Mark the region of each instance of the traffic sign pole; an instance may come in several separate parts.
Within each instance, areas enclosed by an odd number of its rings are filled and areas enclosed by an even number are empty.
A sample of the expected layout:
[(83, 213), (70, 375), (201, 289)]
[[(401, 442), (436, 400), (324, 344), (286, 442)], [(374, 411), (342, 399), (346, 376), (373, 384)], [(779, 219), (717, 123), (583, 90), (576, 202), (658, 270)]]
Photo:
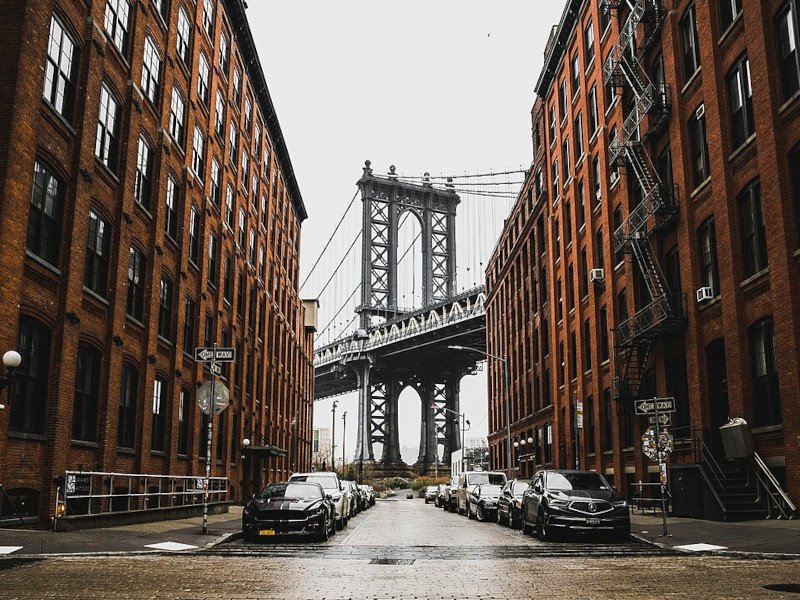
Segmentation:
[(212, 443), (213, 437), (212, 433), (213, 429), (214, 405), (215, 400), (216, 370), (216, 365), (217, 343), (213, 344), (213, 352), (210, 363), (211, 379), (211, 400), (209, 404), (207, 440), (205, 475), (205, 480), (203, 502), (203, 516), (201, 533), (204, 535), (208, 533), (208, 513), (209, 493), (211, 469)]
[(654, 429), (659, 467), (659, 476), (661, 496), (662, 520), (662, 537), (668, 537), (666, 506), (666, 489), (664, 459), (664, 453), (661, 449), (659, 427), (659, 414), (658, 399), (654, 398), (653, 402), (656, 422), (653, 427)]

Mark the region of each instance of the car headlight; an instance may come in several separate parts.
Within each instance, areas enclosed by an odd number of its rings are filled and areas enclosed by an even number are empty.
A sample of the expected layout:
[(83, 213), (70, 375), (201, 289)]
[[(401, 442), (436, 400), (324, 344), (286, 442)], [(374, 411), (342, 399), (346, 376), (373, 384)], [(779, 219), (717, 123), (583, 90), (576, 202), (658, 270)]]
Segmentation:
[(569, 501), (567, 500), (557, 499), (553, 498), (549, 498), (548, 501), (549, 505), (555, 507), (565, 507), (569, 506)]
[(339, 493), (332, 495), (332, 499), (334, 502), (338, 502), (341, 498), (343, 496)]
[(628, 506), (627, 501), (623, 499), (624, 500), (620, 500), (611, 502), (612, 507), (617, 508), (623, 508)]

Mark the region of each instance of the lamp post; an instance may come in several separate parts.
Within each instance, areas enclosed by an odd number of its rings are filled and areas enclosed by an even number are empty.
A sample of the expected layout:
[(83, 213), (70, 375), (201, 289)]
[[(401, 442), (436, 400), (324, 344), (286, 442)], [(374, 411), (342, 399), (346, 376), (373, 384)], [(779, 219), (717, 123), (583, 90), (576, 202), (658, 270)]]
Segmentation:
[(342, 415), (343, 423), (343, 432), (342, 455), (343, 459), (342, 468), (342, 475), (344, 476), (345, 469), (346, 465), (346, 450), (345, 446), (346, 426), (346, 419), (347, 411), (344, 411)]
[[(443, 410), (451, 413), (461, 420), (461, 471), (464, 471), (465, 463), (465, 424), (467, 426), (471, 425), (469, 420), (465, 420), (465, 414), (453, 410), (446, 407), (440, 407)], [(435, 409), (438, 407), (434, 404), (430, 406)], [(438, 461), (438, 451), (437, 453), (437, 463)]]
[[(11, 350), (4, 353), (2, 357), (2, 362), (8, 371), (6, 377), (0, 377), (0, 391), (7, 387), (10, 387), (14, 380), (14, 373), (16, 368), (21, 364), (22, 358), (20, 354), (17, 351)], [(6, 405), (0, 404), (0, 410), (4, 409)], [(11, 392), (9, 388), (9, 398), (10, 400)]]
[(332, 407), (332, 422), (331, 445), (331, 467), (333, 472), (336, 472), (335, 461), (335, 415), (338, 402), (337, 400), (333, 400)]
[[(245, 451), (249, 448), (251, 444), (251, 440), (248, 438), (243, 438), (242, 443), (243, 451), (241, 456), (242, 462), (242, 472), (242, 482), (244, 487), (245, 478), (248, 470), (245, 465), (246, 456), (247, 456)], [(247, 490), (243, 490), (243, 496), (242, 500), (246, 503), (247, 497)]]
[(481, 354), (486, 357), (502, 362), (503, 366), (503, 373), (507, 437), (507, 478), (511, 480), (512, 474), (511, 425), (510, 390), (508, 362), (507, 358), (494, 355), (482, 350), (470, 347), (456, 345), (452, 345), (447, 347), (452, 350), (467, 351), (472, 351)]

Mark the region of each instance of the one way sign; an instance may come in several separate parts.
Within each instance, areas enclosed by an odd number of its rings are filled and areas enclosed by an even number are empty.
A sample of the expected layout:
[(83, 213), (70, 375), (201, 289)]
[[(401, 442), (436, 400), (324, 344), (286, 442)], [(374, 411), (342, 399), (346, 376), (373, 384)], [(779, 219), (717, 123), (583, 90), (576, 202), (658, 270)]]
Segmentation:
[(212, 360), (216, 362), (235, 362), (235, 348), (216, 348), (216, 352), (213, 347), (199, 347), (195, 349), (195, 360), (199, 362), (211, 362)]
[(645, 400), (639, 400), (635, 401), (635, 411), (637, 415), (648, 415), (656, 413), (656, 406), (659, 413), (664, 413), (675, 412), (674, 397), (667, 397), (665, 398), (656, 398)]

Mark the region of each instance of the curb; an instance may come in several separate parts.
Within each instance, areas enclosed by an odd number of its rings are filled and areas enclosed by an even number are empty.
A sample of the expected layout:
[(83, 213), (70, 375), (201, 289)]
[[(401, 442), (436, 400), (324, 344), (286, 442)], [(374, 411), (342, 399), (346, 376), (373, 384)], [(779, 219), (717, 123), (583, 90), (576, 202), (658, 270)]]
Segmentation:
[(677, 548), (648, 538), (639, 534), (632, 532), (630, 536), (640, 542), (662, 549), (667, 550), (684, 555), (705, 556), (710, 556), (745, 559), (756, 560), (800, 560), (800, 554), (788, 553), (759, 552), (732, 550), (708, 550), (696, 551)]

